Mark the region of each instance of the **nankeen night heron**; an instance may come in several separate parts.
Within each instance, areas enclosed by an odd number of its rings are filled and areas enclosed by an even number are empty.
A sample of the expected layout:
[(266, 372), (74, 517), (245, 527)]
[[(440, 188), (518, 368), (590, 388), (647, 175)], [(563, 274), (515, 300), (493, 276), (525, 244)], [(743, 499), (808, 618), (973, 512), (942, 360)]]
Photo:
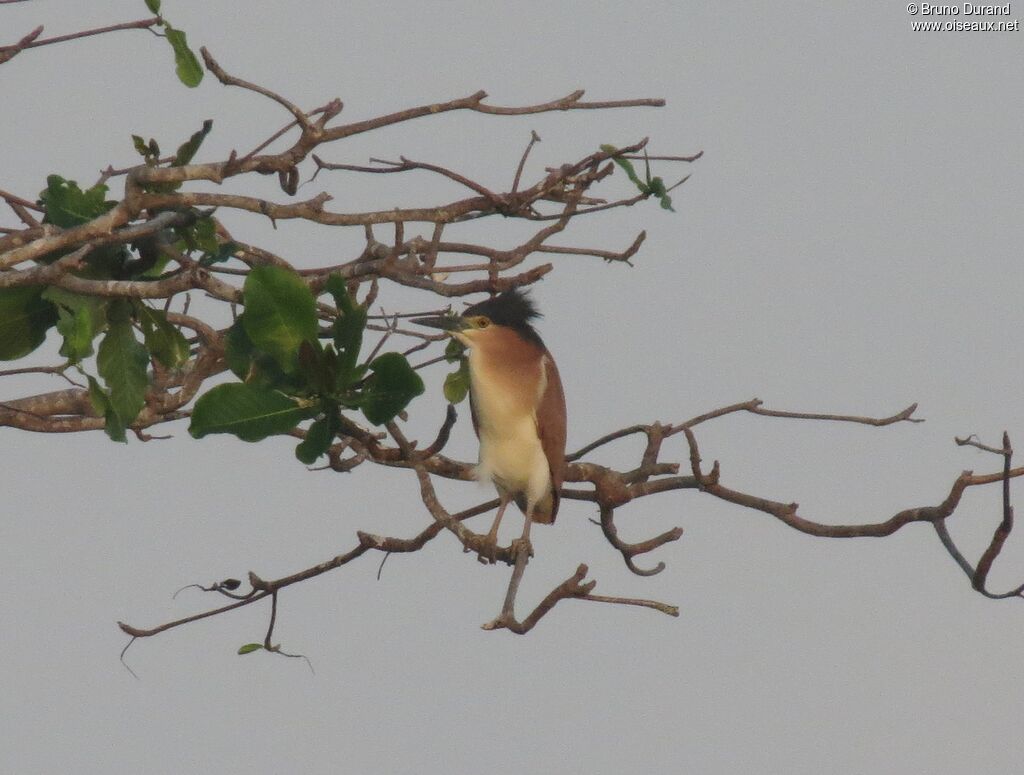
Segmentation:
[(485, 540), (492, 557), (497, 543), (498, 529), (509, 501), (515, 501), (526, 517), (521, 540), (528, 544), (531, 522), (553, 523), (557, 514), (565, 468), (566, 404), (557, 366), (531, 322), (540, 316), (530, 298), (515, 288), (471, 306), (459, 315), (413, 319), (416, 323), (442, 329), (467, 346), (470, 381), (470, 402), (473, 424), (480, 443), (477, 479), (493, 481), (501, 501), (491, 528)]

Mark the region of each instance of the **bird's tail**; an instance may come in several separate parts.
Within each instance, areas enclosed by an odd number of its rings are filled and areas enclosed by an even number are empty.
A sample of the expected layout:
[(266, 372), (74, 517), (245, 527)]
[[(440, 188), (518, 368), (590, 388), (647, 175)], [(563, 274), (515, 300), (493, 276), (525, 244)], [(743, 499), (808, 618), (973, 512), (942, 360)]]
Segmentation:
[[(553, 524), (557, 513), (560, 499), (557, 493), (552, 493), (534, 505), (532, 513), (532, 522), (543, 524)], [(527, 504), (525, 496), (519, 494), (515, 499), (518, 507), (526, 514), (527, 509)]]

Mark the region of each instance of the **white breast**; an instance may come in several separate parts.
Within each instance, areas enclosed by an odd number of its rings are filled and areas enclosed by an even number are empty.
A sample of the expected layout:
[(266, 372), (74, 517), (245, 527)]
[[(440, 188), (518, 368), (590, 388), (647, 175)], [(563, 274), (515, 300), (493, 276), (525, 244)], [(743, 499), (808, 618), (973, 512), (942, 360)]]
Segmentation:
[(471, 388), (478, 424), (480, 454), (477, 475), (480, 480), (490, 479), (500, 489), (514, 495), (522, 493), (530, 504), (536, 503), (546, 495), (550, 488), (550, 470), (536, 428), (536, 424), (532, 408), (512, 400), (493, 384), (494, 371), (484, 367), (471, 349), (470, 354)]

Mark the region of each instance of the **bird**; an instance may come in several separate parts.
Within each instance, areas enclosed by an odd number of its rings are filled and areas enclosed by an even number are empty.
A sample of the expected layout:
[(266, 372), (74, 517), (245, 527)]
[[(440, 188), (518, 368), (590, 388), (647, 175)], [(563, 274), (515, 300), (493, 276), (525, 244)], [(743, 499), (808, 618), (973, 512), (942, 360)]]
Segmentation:
[(566, 470), (565, 452), (567, 421), (565, 397), (557, 365), (531, 322), (541, 316), (529, 295), (520, 289), (510, 289), (466, 308), (462, 313), (411, 319), (416, 324), (442, 329), (468, 349), (469, 393), (473, 426), (479, 441), (479, 460), (475, 473), (477, 480), (491, 480), (499, 495), (499, 506), (491, 528), (478, 555), (482, 562), (494, 562), (499, 527), (508, 504), (514, 501), (526, 516), (521, 541), (528, 552), (531, 523), (554, 524), (560, 503), (560, 490)]

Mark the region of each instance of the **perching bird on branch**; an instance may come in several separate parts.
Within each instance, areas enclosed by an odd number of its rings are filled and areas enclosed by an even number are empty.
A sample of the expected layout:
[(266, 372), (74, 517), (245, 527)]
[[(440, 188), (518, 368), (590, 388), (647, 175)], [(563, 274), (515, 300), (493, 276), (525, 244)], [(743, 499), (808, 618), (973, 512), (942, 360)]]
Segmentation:
[(565, 469), (566, 404), (557, 366), (530, 321), (540, 316), (530, 298), (515, 288), (467, 308), (462, 314), (413, 319), (416, 323), (444, 330), (468, 347), (471, 410), (474, 428), (480, 443), (477, 479), (493, 481), (501, 502), (486, 540), (486, 551), (492, 557), (497, 544), (498, 528), (508, 503), (514, 500), (526, 516), (521, 541), (528, 542), (532, 522), (553, 524), (558, 510)]

